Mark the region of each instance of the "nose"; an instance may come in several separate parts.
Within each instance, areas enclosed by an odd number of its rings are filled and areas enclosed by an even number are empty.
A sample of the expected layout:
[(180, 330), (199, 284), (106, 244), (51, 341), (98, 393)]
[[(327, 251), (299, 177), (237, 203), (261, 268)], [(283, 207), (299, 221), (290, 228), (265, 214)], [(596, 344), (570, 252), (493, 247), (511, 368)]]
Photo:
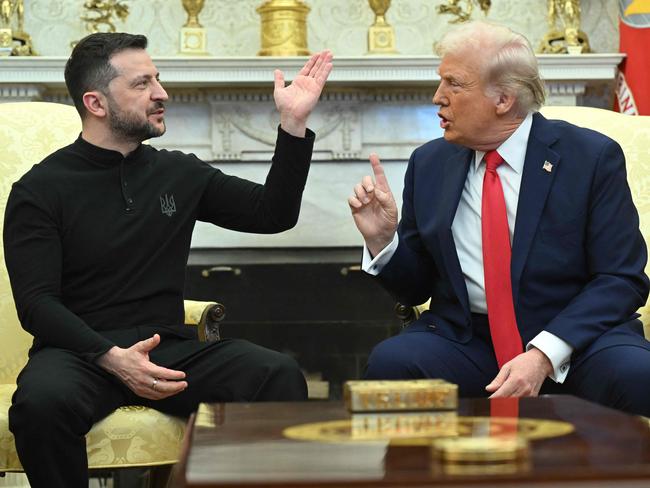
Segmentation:
[(151, 96), (152, 100), (156, 100), (165, 101), (169, 99), (168, 95), (166, 91), (158, 80), (155, 80), (154, 83), (155, 83), (154, 88), (152, 91), (152, 95)]
[(432, 99), (433, 104), (438, 105), (446, 105), (446, 98), (444, 95), (444, 90), (443, 86), (444, 82), (442, 79)]

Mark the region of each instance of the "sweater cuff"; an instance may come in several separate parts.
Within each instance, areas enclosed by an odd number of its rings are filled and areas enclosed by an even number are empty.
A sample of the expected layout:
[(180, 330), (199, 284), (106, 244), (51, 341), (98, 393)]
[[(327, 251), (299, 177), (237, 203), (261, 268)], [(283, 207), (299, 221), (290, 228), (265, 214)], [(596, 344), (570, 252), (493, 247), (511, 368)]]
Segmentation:
[(298, 137), (290, 134), (283, 129), (278, 124), (278, 134), (276, 144), (275, 155), (282, 160), (304, 160), (309, 161), (311, 158), (313, 147), (315, 140), (315, 133), (308, 128), (306, 130), (305, 137)]

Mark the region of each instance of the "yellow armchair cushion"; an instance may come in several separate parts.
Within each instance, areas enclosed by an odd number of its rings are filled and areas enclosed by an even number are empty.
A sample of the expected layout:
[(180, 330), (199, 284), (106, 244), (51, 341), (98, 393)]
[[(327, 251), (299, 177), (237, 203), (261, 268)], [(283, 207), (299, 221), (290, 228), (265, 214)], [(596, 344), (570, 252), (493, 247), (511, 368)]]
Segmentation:
[[(115, 412), (96, 424), (86, 436), (89, 467), (91, 469), (162, 465), (174, 463), (178, 461), (186, 420), (161, 413), (153, 409), (139, 406), (120, 407)], [(13, 435), (8, 428), (8, 411), (16, 384), (5, 384), (0, 386), (0, 472), (21, 472), (22, 468), (16, 452)]]
[(118, 409), (112, 414), (96, 424), (86, 436), (89, 469), (141, 466), (148, 466), (170, 464), (178, 461), (187, 419), (179, 418), (164, 414), (153, 409), (141, 406), (126, 406)]
[[(60, 104), (39, 102), (0, 104), (0, 216), (4, 215), (7, 200), (12, 184), (33, 166), (56, 149), (74, 142), (81, 130), (81, 123), (78, 115), (73, 107)], [(18, 373), (25, 363), (27, 351), (31, 345), (32, 337), (20, 328), (10, 288), (8, 276), (4, 263), (4, 248), (0, 246), (0, 289), (0, 341), (3, 351), (0, 357), (0, 383), (14, 383)], [(2, 221), (0, 217), (0, 231), (2, 228)]]

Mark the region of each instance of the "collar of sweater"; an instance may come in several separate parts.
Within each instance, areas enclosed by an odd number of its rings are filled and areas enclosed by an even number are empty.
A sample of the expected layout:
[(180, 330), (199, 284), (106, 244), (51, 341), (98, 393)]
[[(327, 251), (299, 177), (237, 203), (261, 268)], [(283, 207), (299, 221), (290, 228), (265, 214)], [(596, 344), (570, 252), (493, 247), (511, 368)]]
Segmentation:
[(90, 143), (82, 138), (81, 133), (73, 145), (75, 149), (92, 162), (104, 166), (114, 166), (123, 163), (135, 163), (144, 157), (145, 150), (145, 145), (141, 144), (132, 152), (124, 156), (119, 151), (103, 148)]

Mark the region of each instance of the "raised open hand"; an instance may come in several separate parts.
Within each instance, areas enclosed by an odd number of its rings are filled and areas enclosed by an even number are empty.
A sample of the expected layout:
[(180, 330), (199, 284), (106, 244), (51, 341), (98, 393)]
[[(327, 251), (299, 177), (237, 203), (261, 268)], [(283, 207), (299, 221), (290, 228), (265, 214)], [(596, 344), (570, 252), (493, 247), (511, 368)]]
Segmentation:
[(383, 169), (377, 154), (373, 153), (369, 157), (372, 167), (375, 181), (369, 176), (363, 176), (361, 183), (354, 186), (354, 195), (347, 199), (356, 225), (363, 237), (370, 253), (375, 256), (393, 240), (398, 225), (398, 213), (396, 204)]
[(307, 118), (317, 103), (326, 81), (332, 69), (332, 54), (328, 49), (312, 56), (289, 85), (285, 86), (284, 73), (280, 70), (275, 70), (275, 80), (274, 99), (281, 118), (281, 125), (284, 130), (295, 136), (304, 137), (306, 128)]

